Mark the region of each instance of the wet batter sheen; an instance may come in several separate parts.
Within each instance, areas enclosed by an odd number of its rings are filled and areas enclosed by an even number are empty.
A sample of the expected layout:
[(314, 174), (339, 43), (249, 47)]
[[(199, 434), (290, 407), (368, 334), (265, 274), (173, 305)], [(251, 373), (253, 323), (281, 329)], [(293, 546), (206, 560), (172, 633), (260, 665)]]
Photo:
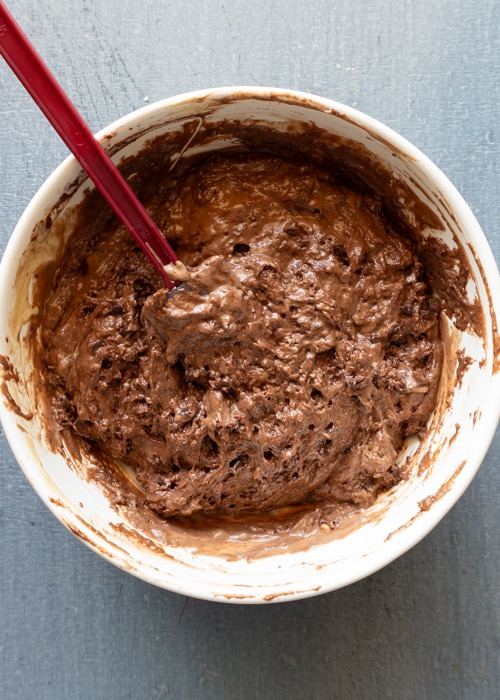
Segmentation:
[(166, 175), (145, 203), (191, 273), (191, 280), (171, 297), (128, 233), (111, 218), (77, 232), (42, 313), (40, 373), (56, 425), (95, 452), (129, 465), (135, 473), (147, 506), (164, 516), (198, 513), (265, 511), (292, 504), (371, 504), (379, 491), (395, 485), (403, 476), (395, 461), (405, 437), (423, 430), (435, 404), (442, 359), (438, 327), (438, 304), (428, 290), (421, 265), (408, 242), (392, 228), (377, 197), (351, 189), (322, 166), (265, 155), (216, 155), (194, 164), (179, 180)]

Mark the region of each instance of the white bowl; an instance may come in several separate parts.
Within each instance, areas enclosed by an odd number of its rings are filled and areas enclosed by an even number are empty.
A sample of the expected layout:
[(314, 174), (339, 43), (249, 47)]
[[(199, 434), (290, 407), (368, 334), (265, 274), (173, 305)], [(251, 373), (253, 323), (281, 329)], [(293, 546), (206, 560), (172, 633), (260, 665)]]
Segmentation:
[(9, 242), (0, 267), (0, 354), (4, 357), (0, 416), (11, 447), (30, 483), (54, 515), (90, 547), (117, 566), (153, 584), (186, 595), (215, 600), (254, 603), (290, 600), (330, 591), (366, 577), (407, 551), (427, 534), (460, 498), (478, 469), (496, 429), (500, 413), (499, 343), (497, 322), (500, 312), (500, 282), (497, 267), (482, 231), (465, 202), (443, 173), (405, 139), (370, 117), (336, 102), (288, 90), (243, 87), (200, 91), (161, 101), (121, 118), (97, 135), (118, 162), (137, 153), (149, 139), (167, 133), (177, 134), (186, 126), (190, 134), (176, 158), (197, 150), (223, 148), (235, 142), (224, 131), (201, 140), (197, 138), (201, 127), (252, 121), (291, 139), (300, 138), (301, 128), (315, 126), (322, 135), (307, 146), (315, 149), (329, 139), (348, 148), (354, 144), (363, 152), (361, 171), (382, 167), (388, 174), (388, 197), (399, 196), (403, 214), (411, 219), (419, 215), (407, 196), (409, 187), (415, 199), (440, 222), (440, 227), (424, 228), (424, 237), (448, 246), (453, 256), (460, 251), (469, 275), (462, 296), (478, 300), (485, 322), (460, 330), (454, 317), (444, 324), (449, 340), (438, 405), (422, 443), (410, 441), (402, 458), (408, 460), (410, 476), (339, 530), (328, 533), (291, 533), (283, 540), (250, 535), (228, 555), (224, 553), (224, 531), (178, 538), (179, 531), (153, 523), (144, 528), (112, 505), (99, 484), (87, 478), (86, 465), (77, 464), (71, 454), (54, 454), (49, 448), (31, 379), (30, 340), (27, 330), (29, 318), (39, 310), (32, 305), (32, 278), (41, 262), (54, 258), (61, 244), (46, 225), (49, 213), (52, 223), (78, 203), (90, 186), (73, 157), (67, 158), (47, 180), (26, 209)]

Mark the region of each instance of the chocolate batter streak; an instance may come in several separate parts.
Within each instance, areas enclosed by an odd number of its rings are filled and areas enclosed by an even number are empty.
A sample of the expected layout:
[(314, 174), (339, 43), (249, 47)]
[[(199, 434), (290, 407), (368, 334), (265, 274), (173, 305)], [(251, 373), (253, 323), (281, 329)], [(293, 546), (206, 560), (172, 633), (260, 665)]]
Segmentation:
[(146, 205), (193, 275), (187, 286), (170, 298), (150, 265), (123, 228), (110, 219), (99, 230), (81, 229), (74, 239), (46, 305), (43, 315), (41, 373), (56, 424), (92, 449), (132, 466), (149, 507), (164, 516), (205, 512), (265, 511), (288, 504), (337, 502), (370, 505), (380, 490), (391, 487), (403, 477), (395, 461), (405, 437), (423, 430), (434, 406), (442, 361), (438, 327), (438, 305), (424, 282), (422, 267), (408, 243), (389, 223), (378, 199), (335, 181), (335, 173), (316, 165), (269, 155), (214, 155), (194, 165), (179, 181), (166, 176)]

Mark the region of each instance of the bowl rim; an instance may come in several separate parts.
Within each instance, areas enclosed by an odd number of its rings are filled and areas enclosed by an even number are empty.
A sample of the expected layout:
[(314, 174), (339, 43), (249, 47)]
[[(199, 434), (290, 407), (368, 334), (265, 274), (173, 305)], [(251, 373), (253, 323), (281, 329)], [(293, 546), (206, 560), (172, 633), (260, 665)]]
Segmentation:
[[(132, 124), (168, 110), (174, 106), (195, 101), (226, 98), (259, 99), (302, 101), (306, 106), (330, 112), (357, 125), (390, 144), (397, 150), (418, 163), (418, 168), (437, 188), (474, 241), (474, 247), (490, 290), (492, 312), (500, 319), (500, 275), (490, 246), (474, 215), (459, 192), (444, 173), (419, 149), (390, 127), (359, 110), (331, 99), (300, 91), (273, 87), (231, 86), (191, 91), (153, 102), (118, 118), (95, 134), (97, 139), (103, 141), (110, 133), (121, 134)], [(367, 555), (354, 576), (347, 573), (316, 591), (310, 589), (273, 595), (271, 601), (294, 600), (337, 589), (355, 582), (383, 568), (417, 544), (436, 526), (462, 496), (477, 472), (489, 448), (500, 418), (500, 374), (498, 370), (492, 378), (486, 402), (491, 409), (481, 419), (479, 448), (456, 479), (453, 488), (418, 519), (418, 525), (407, 528), (403, 538), (397, 536), (377, 557)], [(61, 511), (51, 498), (45, 477), (26, 456), (22, 435), (11, 411), (4, 401), (0, 401), (0, 418), (11, 449), (31, 485), (51, 512), (83, 542), (105, 559), (143, 580), (179, 593), (209, 600), (228, 600), (241, 603), (255, 603), (268, 602), (261, 591), (254, 597), (233, 598), (211, 591), (194, 581), (174, 586), (167, 584), (152, 573), (136, 572), (117, 562), (115, 554), (75, 533), (76, 522), (67, 517), (61, 518)], [(55, 202), (54, 193), (60, 190), (61, 183), (68, 183), (69, 174), (80, 168), (76, 160), (71, 154), (46, 178), (24, 210), (6, 246), (0, 265), (0, 298), (5, 298), (10, 292), (10, 285), (13, 278), (9, 271), (16, 270), (20, 254), (24, 249), (35, 224), (43, 217), (39, 215)]]

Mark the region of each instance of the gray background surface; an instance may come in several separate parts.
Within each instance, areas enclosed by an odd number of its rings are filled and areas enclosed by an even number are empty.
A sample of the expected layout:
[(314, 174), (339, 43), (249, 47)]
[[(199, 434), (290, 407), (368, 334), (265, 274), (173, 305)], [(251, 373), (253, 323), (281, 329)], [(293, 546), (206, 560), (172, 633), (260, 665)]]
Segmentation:
[[(19, 469), (2, 434), (0, 448), (0, 698), (61, 699), (264, 699), (391, 698), (398, 699), (492, 699), (500, 696), (500, 639), (498, 502), (500, 497), (500, 437), (499, 432), (472, 486), (453, 510), (422, 543), (381, 572), (348, 588), (309, 600), (259, 607), (209, 603), (172, 594), (140, 582), (103, 561), (67, 532), (41, 504)], [(9, 6), (95, 131), (145, 103), (193, 89), (239, 83), (296, 88), (342, 101), (375, 116), (410, 139), (443, 169), (468, 201), (500, 261), (499, 148), (500, 2), (493, 0), (141, 0), (10, 0)], [(68, 152), (6, 67), (0, 61), (0, 231), (2, 251), (21, 212), (44, 179)]]

